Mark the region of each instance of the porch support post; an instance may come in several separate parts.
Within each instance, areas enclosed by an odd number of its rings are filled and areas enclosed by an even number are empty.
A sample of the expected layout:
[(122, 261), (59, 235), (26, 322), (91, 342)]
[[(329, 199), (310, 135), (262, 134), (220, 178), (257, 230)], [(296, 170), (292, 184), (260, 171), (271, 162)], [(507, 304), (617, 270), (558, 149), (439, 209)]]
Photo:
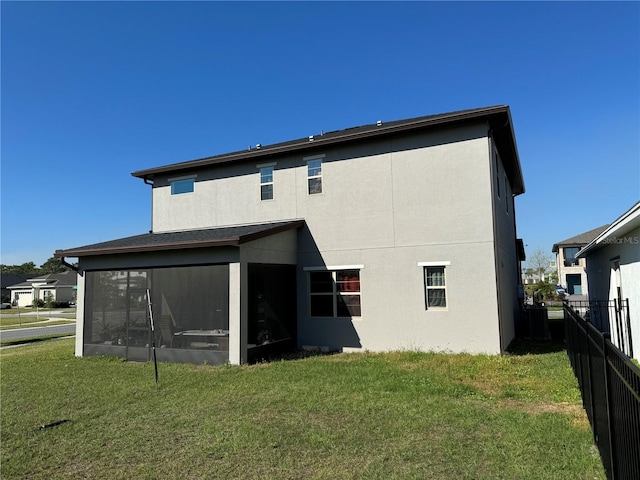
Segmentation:
[(84, 334), (85, 302), (85, 281), (86, 275), (80, 270), (77, 275), (76, 307), (76, 322), (75, 345), (75, 356), (79, 357), (83, 356), (84, 345), (83, 332)]
[(247, 270), (246, 263), (235, 262), (229, 264), (229, 362), (233, 365), (239, 365), (246, 362), (247, 356)]

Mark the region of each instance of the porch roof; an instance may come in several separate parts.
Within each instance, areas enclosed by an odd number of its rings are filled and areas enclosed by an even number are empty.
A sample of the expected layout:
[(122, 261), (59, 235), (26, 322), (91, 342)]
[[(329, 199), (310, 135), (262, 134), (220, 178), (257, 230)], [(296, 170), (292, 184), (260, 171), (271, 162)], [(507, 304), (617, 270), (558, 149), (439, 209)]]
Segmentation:
[(155, 251), (185, 249), (224, 246), (235, 246), (261, 238), (292, 229), (299, 228), (304, 224), (304, 220), (291, 220), (288, 221), (214, 228), (162, 233), (150, 233), (117, 239), (105, 242), (97, 243), (65, 250), (56, 250), (54, 256), (59, 257), (77, 257)]

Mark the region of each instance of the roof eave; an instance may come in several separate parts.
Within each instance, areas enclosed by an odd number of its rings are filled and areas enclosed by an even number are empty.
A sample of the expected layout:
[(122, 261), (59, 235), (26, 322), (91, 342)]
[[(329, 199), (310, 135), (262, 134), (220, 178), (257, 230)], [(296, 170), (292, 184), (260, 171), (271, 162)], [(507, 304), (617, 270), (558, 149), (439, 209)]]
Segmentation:
[(199, 248), (227, 246), (236, 246), (240, 244), (240, 238), (233, 238), (211, 241), (182, 242), (154, 245), (132, 246), (89, 249), (80, 249), (58, 250), (54, 253), (54, 257), (60, 257), (75, 258), (87, 256), (94, 256), (120, 254), (149, 252)]
[(593, 240), (583, 247), (576, 255), (576, 257), (584, 257), (589, 252), (602, 246), (603, 239), (620, 234), (624, 234), (640, 225), (640, 200), (626, 212), (617, 219), (605, 230)]
[(207, 157), (200, 159), (131, 172), (134, 177), (145, 179), (153, 179), (154, 174), (191, 170), (207, 166), (251, 159), (260, 159), (291, 152), (311, 150), (330, 145), (358, 141), (371, 138), (401, 133), (435, 126), (460, 123), (468, 121), (486, 119), (490, 120), (497, 115), (506, 115), (506, 123), (500, 126), (500, 122), (491, 125), (494, 129), (509, 125), (509, 135), (512, 141), (511, 153), (516, 160), (517, 169), (516, 173), (519, 179), (514, 189), (515, 194), (524, 193), (524, 187), (510, 113), (509, 107), (505, 105), (500, 105), (438, 116), (398, 125), (382, 126), (361, 132), (351, 133), (328, 138), (317, 137), (312, 141), (305, 142), (303, 138), (297, 143), (271, 147), (267, 146), (263, 147), (259, 150), (253, 150), (212, 157)]

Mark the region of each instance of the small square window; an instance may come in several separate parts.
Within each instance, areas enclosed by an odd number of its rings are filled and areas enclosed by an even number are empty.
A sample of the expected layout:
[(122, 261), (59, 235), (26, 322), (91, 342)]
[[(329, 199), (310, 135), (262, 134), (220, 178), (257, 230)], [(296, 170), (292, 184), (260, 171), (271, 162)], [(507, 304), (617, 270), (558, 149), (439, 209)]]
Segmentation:
[(174, 195), (194, 192), (194, 187), (195, 181), (194, 177), (189, 179), (183, 179), (171, 181), (171, 195)]

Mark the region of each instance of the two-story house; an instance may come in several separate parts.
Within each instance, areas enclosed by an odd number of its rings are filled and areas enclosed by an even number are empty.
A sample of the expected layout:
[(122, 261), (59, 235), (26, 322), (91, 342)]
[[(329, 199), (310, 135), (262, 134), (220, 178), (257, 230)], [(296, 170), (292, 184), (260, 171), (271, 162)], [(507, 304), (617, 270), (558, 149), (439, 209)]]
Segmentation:
[(520, 307), (519, 291), (520, 263), (525, 251), (516, 236), (514, 197), (525, 191), (509, 107), (496, 106), (362, 126), (206, 158), (136, 171), (132, 174), (151, 188), (152, 228), (150, 233), (56, 252), (57, 257), (78, 257), (78, 314), (76, 355), (108, 354), (135, 360), (148, 360), (151, 344), (148, 299), (154, 319), (157, 351), (160, 360), (238, 364), (263, 356), (279, 346), (344, 351), (409, 349), (498, 354), (513, 340)]
[(607, 224), (554, 244), (551, 251), (556, 254), (556, 265), (558, 277), (558, 282), (564, 289), (568, 295), (577, 295), (588, 299), (588, 287), (586, 271), (586, 259), (576, 257), (579, 251), (593, 240), (609, 226)]

